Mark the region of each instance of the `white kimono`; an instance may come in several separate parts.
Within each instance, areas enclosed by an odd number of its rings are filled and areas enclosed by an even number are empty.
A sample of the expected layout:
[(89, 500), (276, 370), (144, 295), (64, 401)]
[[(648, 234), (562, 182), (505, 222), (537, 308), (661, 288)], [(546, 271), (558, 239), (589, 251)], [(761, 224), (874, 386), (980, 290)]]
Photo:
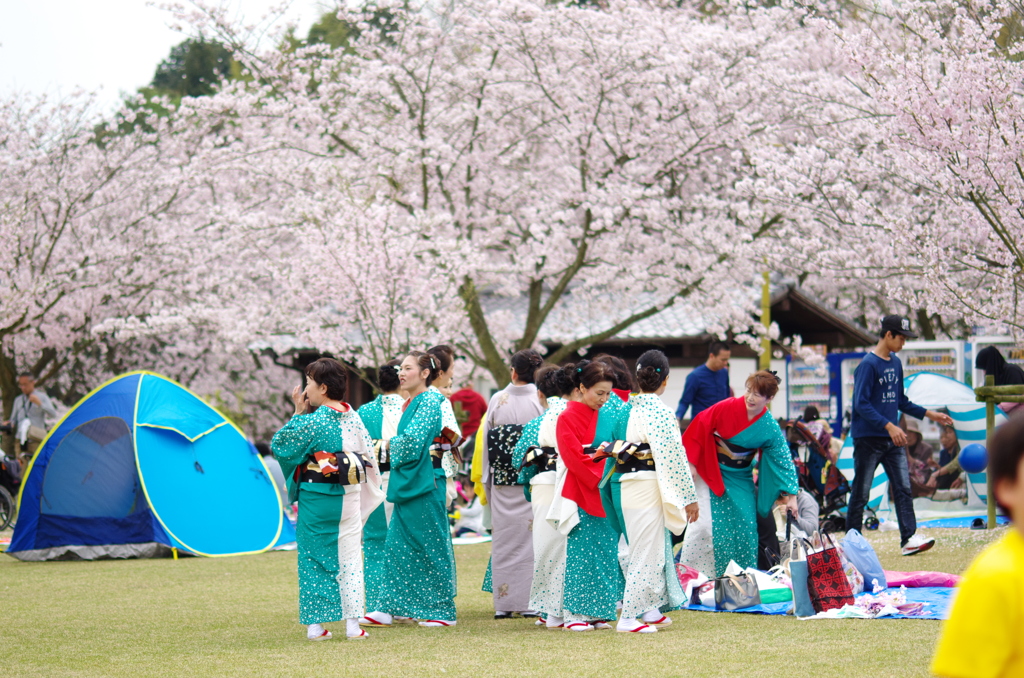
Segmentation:
[(622, 474), (620, 481), (622, 514), (629, 547), (629, 556), (622, 612), (623, 619), (634, 619), (651, 610), (677, 608), (684, 602), (671, 557), (671, 545), (666, 528), (679, 535), (686, 526), (684, 506), (698, 501), (675, 415), (657, 394), (643, 393), (630, 397), (631, 409), (626, 435), (627, 442), (649, 444), (656, 470), (643, 470)]
[[(529, 609), (545, 616), (563, 617), (563, 598), (566, 550), (566, 536), (560, 533), (547, 518), (556, 494), (557, 471), (544, 471), (531, 478), (531, 501), (534, 517), (532, 537), (534, 553), (534, 569), (529, 602)], [(550, 397), (538, 435), (538, 444), (542, 447), (556, 447), (556, 422), (558, 417), (566, 408), (568, 401), (558, 397)]]

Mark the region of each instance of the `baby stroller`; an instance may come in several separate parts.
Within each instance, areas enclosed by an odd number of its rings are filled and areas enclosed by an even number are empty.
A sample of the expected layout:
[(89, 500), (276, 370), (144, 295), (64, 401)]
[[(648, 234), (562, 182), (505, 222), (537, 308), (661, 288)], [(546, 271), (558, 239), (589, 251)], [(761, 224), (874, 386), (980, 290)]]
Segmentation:
[(846, 478), (836, 466), (831, 456), (829, 443), (831, 438), (830, 432), (823, 426), (815, 426), (816, 422), (812, 422), (810, 426), (801, 420), (785, 421), (783, 428), (792, 453), (800, 488), (811, 494), (819, 504), (819, 517), (823, 528), (831, 532), (845, 530), (845, 517), (840, 510), (846, 507), (850, 487)]
[(6, 529), (15, 522), (17, 508), (16, 499), (21, 483), (21, 466), (18, 460), (0, 453), (0, 530)]

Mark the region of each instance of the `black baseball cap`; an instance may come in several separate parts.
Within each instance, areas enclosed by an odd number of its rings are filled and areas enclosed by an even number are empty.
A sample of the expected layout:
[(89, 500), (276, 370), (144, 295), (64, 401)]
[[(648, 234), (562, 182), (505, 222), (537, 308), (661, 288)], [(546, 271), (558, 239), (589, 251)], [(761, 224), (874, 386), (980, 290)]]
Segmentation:
[(919, 336), (911, 331), (911, 327), (909, 319), (905, 317), (897, 315), (889, 315), (882, 318), (880, 336), (885, 336), (886, 332), (891, 332), (894, 334), (899, 334), (911, 339), (915, 339)]

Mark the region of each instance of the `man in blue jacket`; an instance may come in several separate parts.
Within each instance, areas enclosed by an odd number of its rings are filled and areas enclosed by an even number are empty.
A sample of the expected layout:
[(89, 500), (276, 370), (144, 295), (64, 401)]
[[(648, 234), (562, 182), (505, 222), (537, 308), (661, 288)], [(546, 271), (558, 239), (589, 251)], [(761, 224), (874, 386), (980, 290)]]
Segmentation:
[(692, 407), (692, 411), (687, 421), (691, 421), (702, 411), (731, 396), (728, 368), (731, 352), (728, 344), (720, 341), (713, 341), (709, 347), (709, 354), (705, 364), (697, 367), (687, 376), (683, 392), (677, 407), (676, 416), (681, 429), (685, 429), (684, 420), (687, 410)]
[(877, 466), (881, 464), (886, 472), (894, 500), (901, 535), (902, 555), (911, 555), (925, 551), (934, 546), (934, 539), (916, 535), (917, 524), (913, 506), (906, 450), (907, 434), (896, 424), (902, 412), (919, 419), (927, 418), (943, 425), (953, 425), (949, 415), (928, 410), (910, 401), (904, 391), (902, 364), (896, 353), (902, 349), (907, 338), (916, 338), (908, 319), (897, 315), (890, 315), (882, 319), (880, 338), (874, 350), (855, 369), (851, 434), (854, 440), (854, 475), (846, 528), (861, 530), (863, 510), (867, 502)]

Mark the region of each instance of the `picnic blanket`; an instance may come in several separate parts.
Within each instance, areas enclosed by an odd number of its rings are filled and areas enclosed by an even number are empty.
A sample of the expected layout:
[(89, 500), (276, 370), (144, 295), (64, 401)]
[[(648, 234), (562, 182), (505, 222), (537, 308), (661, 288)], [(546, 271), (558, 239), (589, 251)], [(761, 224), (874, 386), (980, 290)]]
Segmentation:
[[(925, 619), (940, 620), (947, 619), (956, 589), (945, 587), (924, 587), (906, 589), (906, 598), (908, 603), (920, 602), (926, 604), (920, 614), (912, 615), (894, 615), (883, 617), (881, 619)], [(784, 615), (793, 606), (792, 602), (765, 604), (734, 611), (717, 610), (713, 608), (700, 605), (691, 605), (685, 609), (702, 612), (733, 612), (772, 615)], [(872, 595), (865, 593), (855, 596), (859, 599)], [(890, 592), (895, 592), (900, 589), (886, 589)], [(811, 617), (807, 619), (816, 619)]]
[(453, 545), (466, 545), (490, 542), (493, 538), (489, 535), (485, 535), (481, 536), (477, 536), (471, 537), (467, 536), (461, 537), (455, 537), (451, 540)]

